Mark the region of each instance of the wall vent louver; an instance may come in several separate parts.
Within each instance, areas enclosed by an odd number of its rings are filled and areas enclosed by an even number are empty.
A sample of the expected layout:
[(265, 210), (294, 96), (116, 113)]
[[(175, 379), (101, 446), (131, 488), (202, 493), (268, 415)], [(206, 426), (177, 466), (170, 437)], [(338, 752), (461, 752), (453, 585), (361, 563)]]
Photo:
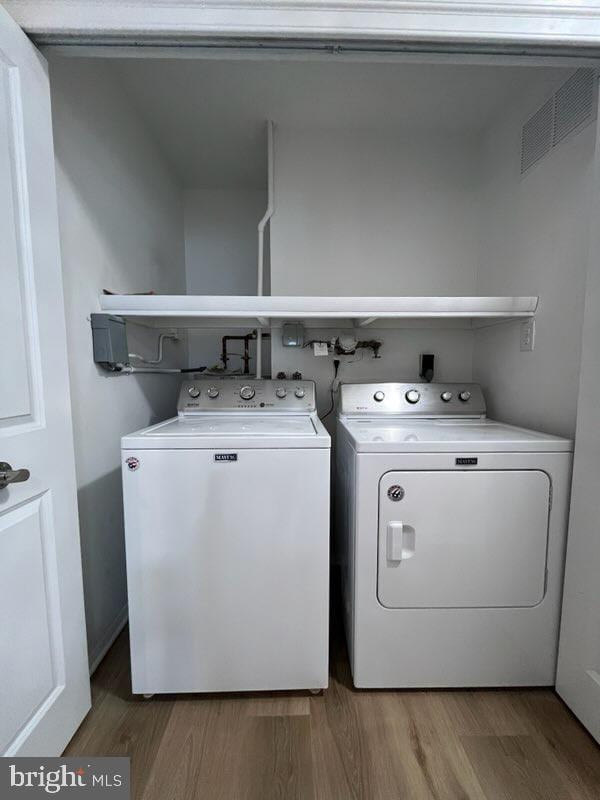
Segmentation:
[(574, 74), (556, 93), (554, 99), (554, 120), (553, 145), (557, 144), (581, 124), (592, 117), (594, 106), (594, 69), (577, 69)]
[(552, 98), (543, 105), (523, 126), (521, 144), (521, 170), (522, 174), (547, 153), (551, 149), (553, 142), (553, 121), (554, 99)]
[(528, 170), (571, 133), (594, 119), (596, 108), (595, 98), (596, 72), (592, 68), (581, 68), (576, 71), (558, 90), (523, 126), (521, 140), (521, 175)]

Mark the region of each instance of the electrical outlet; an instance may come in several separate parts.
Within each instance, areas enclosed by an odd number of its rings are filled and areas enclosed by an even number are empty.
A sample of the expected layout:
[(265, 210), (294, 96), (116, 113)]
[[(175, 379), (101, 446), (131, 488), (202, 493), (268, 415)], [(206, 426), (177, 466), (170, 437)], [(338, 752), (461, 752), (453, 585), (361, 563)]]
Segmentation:
[(535, 319), (531, 318), (523, 321), (521, 324), (520, 333), (520, 350), (524, 352), (534, 350), (535, 334)]

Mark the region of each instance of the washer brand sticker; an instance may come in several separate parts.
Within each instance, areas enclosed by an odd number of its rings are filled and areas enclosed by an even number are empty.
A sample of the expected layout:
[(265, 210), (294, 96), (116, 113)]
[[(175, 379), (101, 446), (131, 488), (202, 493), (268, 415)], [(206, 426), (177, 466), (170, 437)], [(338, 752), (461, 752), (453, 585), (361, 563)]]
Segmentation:
[(125, 464), (126, 462), (127, 467), (130, 471), (134, 471), (138, 469), (140, 465), (139, 459), (136, 457), (129, 457), (130, 458), (127, 458)]
[(460, 466), (477, 465), (478, 463), (478, 457), (459, 457), (455, 459), (455, 464)]
[(214, 455), (214, 461), (221, 462), (236, 462), (238, 459), (238, 453), (218, 453)]
[(114, 800), (130, 800), (130, 759), (125, 757), (61, 758), (17, 757), (0, 759), (0, 800), (7, 800), (56, 796), (71, 798), (114, 798)]

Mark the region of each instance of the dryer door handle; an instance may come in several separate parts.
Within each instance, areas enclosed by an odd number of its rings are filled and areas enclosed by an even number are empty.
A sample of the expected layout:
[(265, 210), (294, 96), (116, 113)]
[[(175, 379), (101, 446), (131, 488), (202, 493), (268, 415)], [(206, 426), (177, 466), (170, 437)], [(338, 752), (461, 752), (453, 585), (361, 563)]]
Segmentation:
[(412, 558), (415, 554), (415, 529), (409, 525), (405, 525), (402, 521), (390, 521), (387, 526), (387, 561), (398, 562)]

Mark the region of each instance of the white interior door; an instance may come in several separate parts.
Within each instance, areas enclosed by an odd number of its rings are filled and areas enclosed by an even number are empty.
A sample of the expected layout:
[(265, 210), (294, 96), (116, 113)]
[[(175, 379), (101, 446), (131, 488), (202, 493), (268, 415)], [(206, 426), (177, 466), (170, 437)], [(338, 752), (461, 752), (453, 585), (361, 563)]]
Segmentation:
[[(60, 262), (48, 75), (44, 60), (5, 10), (0, 7), (0, 408), (0, 462), (31, 471), (29, 479), (0, 488), (0, 753), (7, 755), (59, 755), (89, 708), (89, 680), (86, 648), (65, 331)], [(3, 477), (27, 477), (8, 473), (0, 464), (0, 486)]]
[(600, 149), (597, 131), (595, 162), (595, 181), (582, 346), (582, 354), (572, 492), (557, 678), (557, 691), (596, 739), (600, 742), (600, 254)]

